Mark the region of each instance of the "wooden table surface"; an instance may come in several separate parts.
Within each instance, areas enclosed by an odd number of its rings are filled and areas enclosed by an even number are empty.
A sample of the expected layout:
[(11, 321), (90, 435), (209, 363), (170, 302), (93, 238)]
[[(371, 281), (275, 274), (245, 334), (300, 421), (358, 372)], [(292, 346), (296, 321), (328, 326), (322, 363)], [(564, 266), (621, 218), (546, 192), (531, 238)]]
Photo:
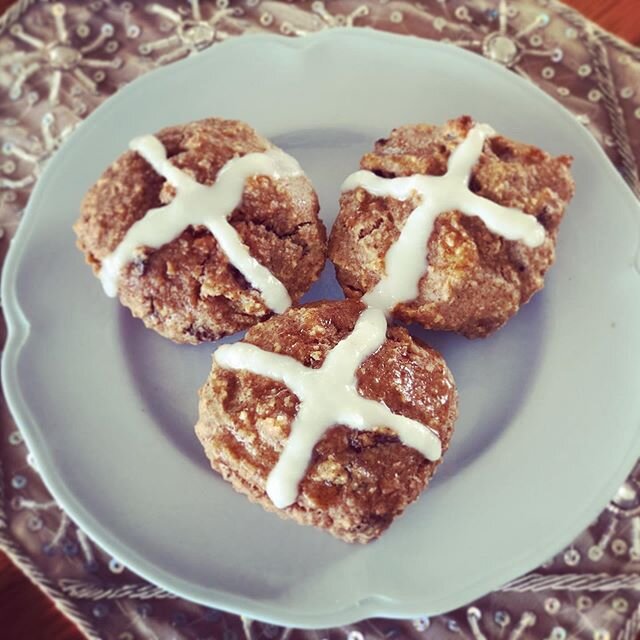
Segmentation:
[[(48, 598), (42, 593), (0, 552), (0, 635), (3, 640), (81, 640), (85, 637), (59, 612)], [(566, 4), (573, 6), (601, 26), (640, 47), (640, 0), (565, 0)], [(0, 13), (11, 4), (11, 0), (0, 0)]]

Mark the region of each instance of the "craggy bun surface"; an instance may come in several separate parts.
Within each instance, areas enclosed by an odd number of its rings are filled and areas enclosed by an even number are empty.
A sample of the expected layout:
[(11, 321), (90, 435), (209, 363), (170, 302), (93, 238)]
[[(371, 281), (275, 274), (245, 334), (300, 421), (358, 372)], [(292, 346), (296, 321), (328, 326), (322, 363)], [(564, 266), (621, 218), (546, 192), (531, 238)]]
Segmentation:
[[(368, 542), (378, 537), (404, 509), (418, 497), (438, 466), (413, 449), (402, 444), (396, 434), (382, 425), (370, 431), (357, 431), (338, 424), (329, 429), (315, 447), (305, 478), (300, 484), (297, 501), (285, 509), (276, 509), (265, 492), (266, 481), (284, 446), (297, 411), (298, 399), (284, 384), (245, 370), (235, 371), (221, 368), (214, 362), (210, 376), (200, 392), (200, 409), (196, 432), (213, 467), (240, 492), (270, 511), (303, 524), (315, 525), (348, 542)], [(443, 452), (447, 450), (457, 412), (457, 395), (454, 381), (441, 355), (433, 349), (411, 337), (403, 327), (389, 327), (383, 345), (363, 363), (357, 372), (358, 390), (364, 397), (383, 402), (394, 412), (429, 425), (440, 436)], [(364, 306), (355, 300), (310, 303), (250, 328), (244, 340), (267, 351), (291, 356), (308, 367), (319, 368), (329, 351), (351, 332)]]
[[(118, 290), (120, 301), (148, 327), (177, 342), (195, 344), (216, 339), (249, 327), (272, 315), (261, 296), (230, 263), (207, 228), (189, 226), (175, 240), (156, 250), (150, 250), (122, 270)], [(318, 216), (318, 200), (310, 181), (304, 176), (274, 180), (264, 175), (247, 180), (242, 201), (229, 220), (254, 258), (273, 273), (285, 286), (295, 303), (320, 275), (326, 259), (326, 232)], [(129, 228), (149, 210), (170, 202), (176, 192), (137, 152), (127, 151), (110, 166), (87, 194), (82, 205), (81, 216), (74, 226), (78, 244), (95, 273), (99, 272), (102, 260), (118, 246)], [(213, 184), (221, 167), (232, 158), (269, 149), (274, 145), (240, 121), (211, 118), (164, 129), (157, 134), (171, 162), (203, 184)]]
[[(471, 338), (486, 336), (500, 327), (542, 287), (545, 273), (554, 260), (557, 232), (566, 206), (575, 191), (570, 172), (571, 158), (567, 156), (553, 157), (538, 148), (497, 135), (486, 140), (482, 154), (472, 170), (470, 190), (501, 205), (517, 208), (536, 217), (547, 233), (543, 245), (532, 249), (519, 242), (507, 240), (489, 231), (479, 217), (451, 211), (439, 215), (428, 243), (428, 267), (420, 281), (418, 297), (394, 307), (393, 318), (407, 323), (416, 322), (429, 329), (455, 331)], [(375, 286), (385, 272), (385, 254), (398, 238), (407, 218), (418, 203), (415, 199), (404, 201), (370, 195), (361, 187), (342, 194), (339, 214), (332, 230), (329, 245), (329, 256), (336, 268), (337, 277), (347, 297), (358, 298)], [(374, 151), (363, 156), (359, 167), (386, 178), (423, 174), (438, 176), (446, 173), (448, 157), (463, 141), (474, 123), (470, 117), (462, 116), (439, 127), (423, 124), (395, 128), (388, 138), (376, 141)]]

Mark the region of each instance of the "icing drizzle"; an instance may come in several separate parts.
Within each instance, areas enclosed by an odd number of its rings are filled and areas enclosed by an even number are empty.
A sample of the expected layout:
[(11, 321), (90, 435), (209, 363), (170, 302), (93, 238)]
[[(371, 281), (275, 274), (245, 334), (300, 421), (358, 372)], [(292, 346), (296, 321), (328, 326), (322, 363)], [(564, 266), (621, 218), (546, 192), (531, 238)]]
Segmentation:
[(527, 247), (537, 247), (545, 241), (545, 229), (535, 218), (518, 209), (503, 206), (472, 192), (468, 186), (473, 167), (479, 159), (486, 139), (496, 133), (487, 124), (477, 124), (470, 130), (465, 139), (449, 156), (447, 173), (442, 176), (415, 175), (388, 179), (380, 177), (369, 171), (360, 170), (347, 177), (342, 186), (342, 192), (362, 188), (372, 195), (405, 201), (414, 196), (418, 197), (419, 203), (409, 216), (397, 241), (392, 244), (385, 257), (385, 274), (374, 288), (361, 298), (367, 305), (384, 309), (389, 313), (397, 304), (417, 298), (420, 280), (426, 271), (428, 243), (436, 218), (442, 213), (455, 210), (467, 215), (480, 217), (489, 230), (509, 240), (522, 241)]
[(268, 478), (266, 488), (268, 496), (276, 507), (285, 508), (297, 500), (299, 482), (304, 478), (313, 448), (329, 427), (340, 424), (359, 430), (366, 430), (378, 426), (389, 427), (397, 433), (402, 443), (417, 450), (430, 460), (438, 460), (441, 455), (441, 443), (437, 434), (429, 428), (416, 421), (391, 412), (384, 404), (361, 396), (357, 389), (356, 373), (361, 364), (381, 346), (386, 338), (387, 322), (384, 314), (380, 309), (368, 308), (362, 312), (352, 332), (332, 349), (319, 369), (307, 368), (291, 357), (266, 351), (244, 342), (220, 346), (214, 354), (214, 361), (223, 368), (249, 371), (282, 382), (294, 392), (299, 400), (298, 412), (291, 426), (290, 434), (280, 458)]
[(229, 261), (261, 295), (267, 306), (277, 313), (283, 313), (292, 303), (285, 287), (273, 274), (253, 257), (228, 219), (241, 201), (246, 181), (250, 176), (263, 175), (276, 179), (302, 175), (302, 171), (296, 160), (281, 150), (273, 148), (261, 153), (251, 153), (230, 160), (220, 170), (213, 185), (203, 185), (168, 161), (165, 147), (155, 136), (145, 135), (131, 141), (130, 148), (138, 153), (163, 177), (176, 189), (176, 195), (168, 205), (151, 209), (139, 220), (132, 225), (116, 249), (102, 261), (99, 276), (106, 294), (113, 297), (117, 294), (118, 282), (122, 268), (135, 259), (137, 253), (142, 247), (159, 248), (175, 239), (190, 225), (201, 225), (206, 227), (216, 239)]

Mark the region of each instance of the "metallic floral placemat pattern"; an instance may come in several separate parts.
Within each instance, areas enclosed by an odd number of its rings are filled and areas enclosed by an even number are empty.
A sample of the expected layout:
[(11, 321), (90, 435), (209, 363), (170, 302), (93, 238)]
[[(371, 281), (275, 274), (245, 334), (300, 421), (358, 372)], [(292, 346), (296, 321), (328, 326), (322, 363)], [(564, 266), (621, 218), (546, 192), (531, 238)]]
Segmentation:
[[(528, 78), (568, 108), (597, 139), (635, 193), (640, 197), (640, 51), (597, 28), (576, 12), (553, 0), (426, 0), (422, 2), (375, 0), (368, 2), (346, 0), (290, 2), (263, 0), (207, 0), (144, 2), (105, 0), (56, 2), (20, 0), (0, 17), (0, 254), (3, 258), (39, 172), (76, 125), (117, 89), (143, 73), (244, 33), (269, 32), (295, 36), (338, 26), (371, 27), (392, 32), (451, 42), (495, 61)], [(536, 570), (469, 605), (445, 615), (403, 621), (374, 619), (339, 628), (313, 631), (280, 628), (186, 602), (142, 580), (95, 546), (50, 497), (3, 402), (0, 429), (0, 545), (89, 637), (118, 640), (150, 639), (357, 640), (453, 638), (522, 640), (543, 639), (633, 640), (640, 632), (640, 464), (597, 519), (573, 544)]]

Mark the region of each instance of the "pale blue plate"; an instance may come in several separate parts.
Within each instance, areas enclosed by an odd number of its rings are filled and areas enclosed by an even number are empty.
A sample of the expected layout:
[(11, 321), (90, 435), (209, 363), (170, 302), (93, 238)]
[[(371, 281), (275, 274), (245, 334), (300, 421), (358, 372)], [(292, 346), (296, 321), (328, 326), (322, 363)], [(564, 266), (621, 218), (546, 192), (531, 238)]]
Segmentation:
[[(10, 333), (1, 368), (8, 402), (52, 494), (93, 539), (140, 575), (188, 599), (270, 621), (296, 626), (331, 626), (374, 615), (401, 617), (437, 613), (456, 608), (542, 563), (580, 532), (603, 508), (640, 454), (640, 277), (634, 266), (640, 223), (639, 205), (589, 133), (569, 113), (529, 83), (480, 57), (447, 45), (364, 30), (333, 30), (299, 40), (263, 35), (241, 37), (143, 77), (116, 94), (85, 121), (51, 161), (35, 189), (4, 269), (1, 293)], [(104, 294), (74, 245), (72, 227), (84, 192), (134, 136), (176, 123), (213, 115), (244, 119), (297, 157), (318, 188), (325, 222), (333, 222), (341, 180), (358, 166), (359, 156), (395, 125), (421, 121), (437, 123), (466, 112), (506, 134), (555, 152), (574, 154), (577, 193), (561, 229), (557, 260), (544, 290), (494, 337), (476, 342), (435, 333), (426, 338), (444, 352), (460, 387), (460, 419), (449, 453), (432, 487), (379, 541), (365, 547), (346, 545), (321, 532), (283, 521), (250, 504), (210, 470), (193, 432), (197, 411), (197, 390), (208, 374), (212, 346), (179, 347), (157, 336)], [(340, 296), (329, 268), (311, 297)]]

